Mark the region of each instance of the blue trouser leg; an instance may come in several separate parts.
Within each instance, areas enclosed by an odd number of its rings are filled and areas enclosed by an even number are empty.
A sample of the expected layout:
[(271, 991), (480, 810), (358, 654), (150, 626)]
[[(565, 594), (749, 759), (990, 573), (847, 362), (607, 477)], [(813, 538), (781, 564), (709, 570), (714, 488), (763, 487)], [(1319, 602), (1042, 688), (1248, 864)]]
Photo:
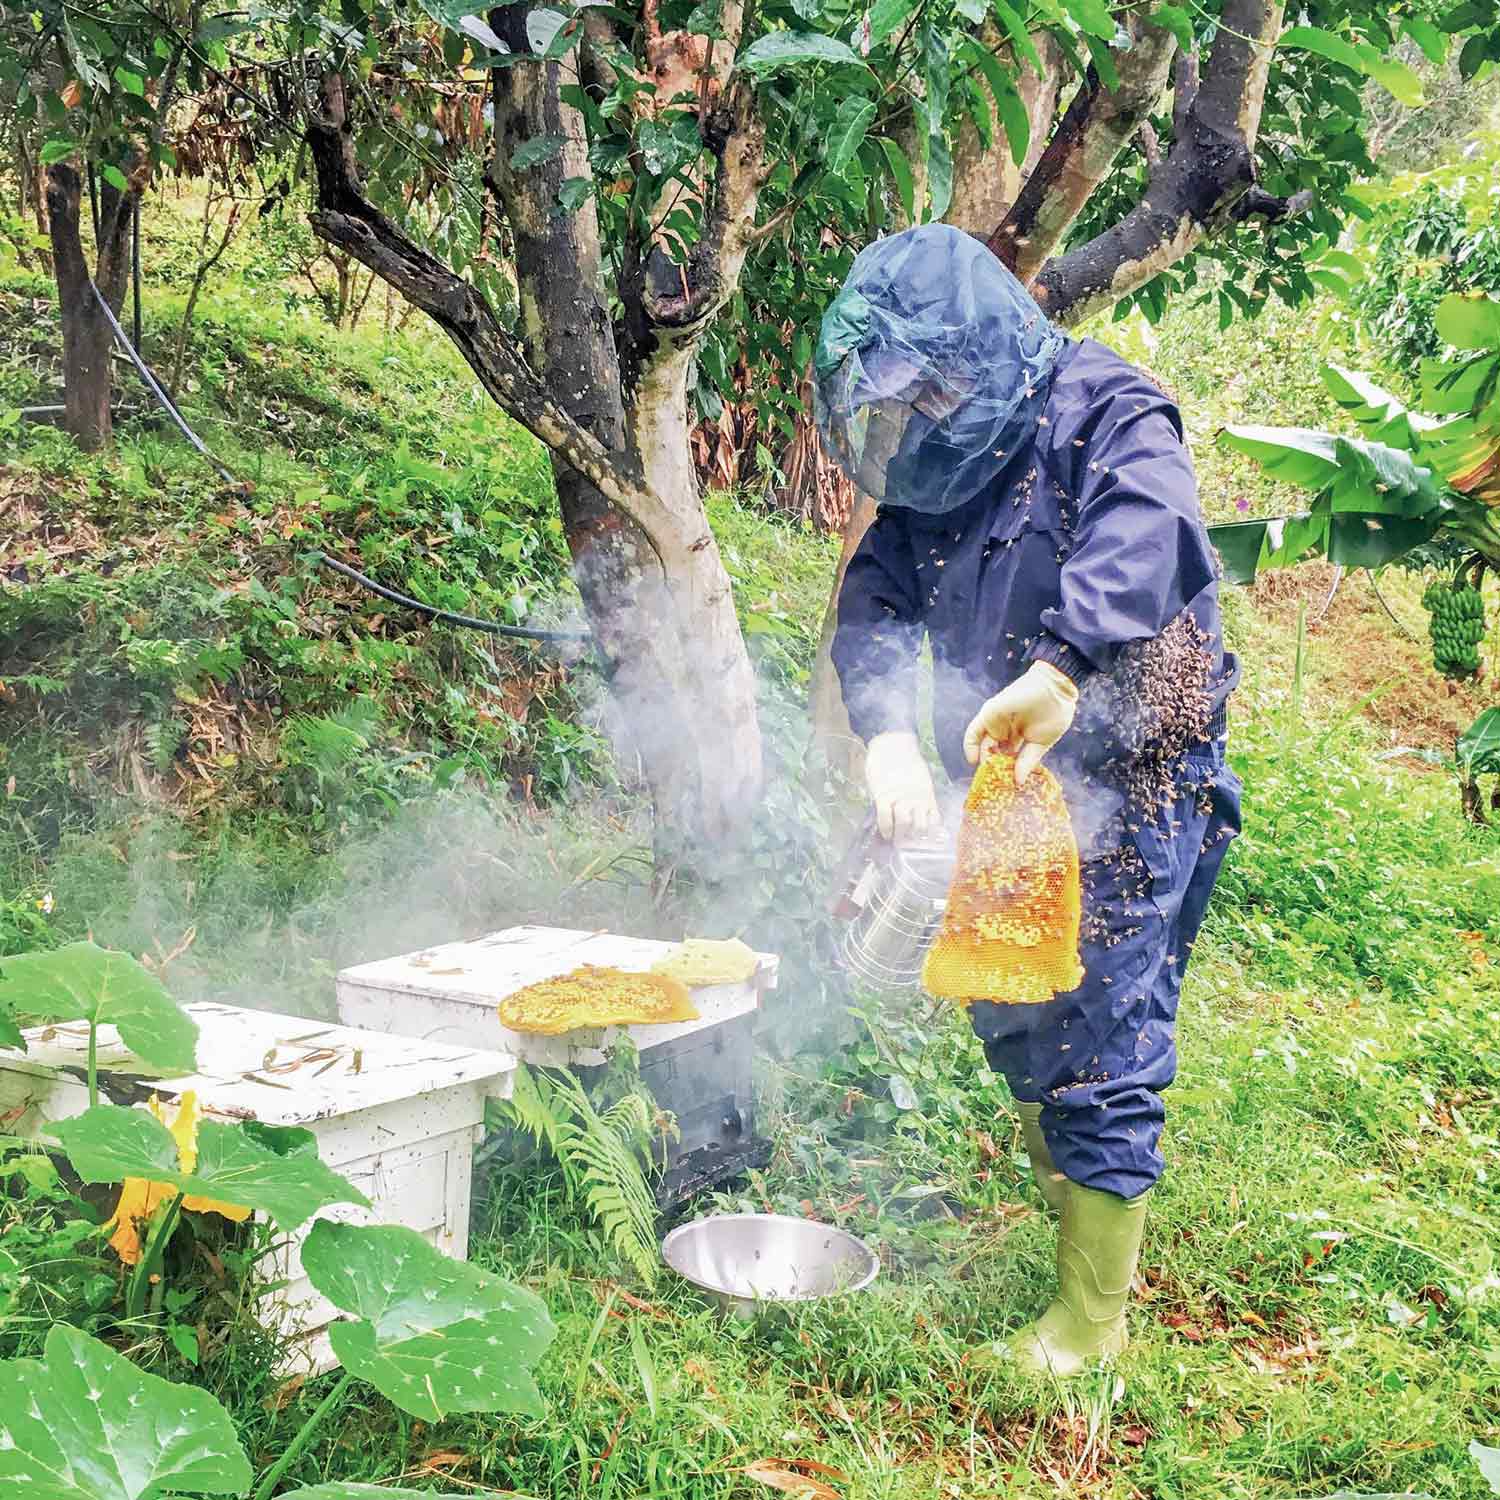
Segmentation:
[(1159, 1146), (1164, 1114), (1161, 1095), (1175, 1074), (1175, 1020), (1182, 976), (1229, 842), (1239, 828), (1239, 782), (1224, 764), (1222, 741), (1189, 758), (1176, 796), (1155, 816), (1131, 825), (1122, 849), (1083, 866), (1083, 930), (1079, 949), (1086, 977), (1078, 988), (1042, 1005), (1016, 1006), (976, 1002), (970, 1016), (991, 1066), (1005, 1076), (1017, 1101), (1044, 1103), (1040, 1121), (1057, 1168), (1076, 1183), (1131, 1198), (1153, 1186), (1164, 1168)]

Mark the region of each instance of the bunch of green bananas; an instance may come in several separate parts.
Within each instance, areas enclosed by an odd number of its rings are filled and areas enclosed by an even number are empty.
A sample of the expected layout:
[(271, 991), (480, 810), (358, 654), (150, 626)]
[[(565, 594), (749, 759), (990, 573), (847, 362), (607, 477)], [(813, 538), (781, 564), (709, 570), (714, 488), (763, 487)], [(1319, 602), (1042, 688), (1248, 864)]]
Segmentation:
[(1424, 592), (1423, 603), (1430, 613), (1429, 628), (1435, 668), (1446, 677), (1460, 679), (1475, 676), (1481, 667), (1478, 648), (1486, 633), (1483, 601), (1480, 592), (1468, 584), (1451, 586), (1433, 582)]

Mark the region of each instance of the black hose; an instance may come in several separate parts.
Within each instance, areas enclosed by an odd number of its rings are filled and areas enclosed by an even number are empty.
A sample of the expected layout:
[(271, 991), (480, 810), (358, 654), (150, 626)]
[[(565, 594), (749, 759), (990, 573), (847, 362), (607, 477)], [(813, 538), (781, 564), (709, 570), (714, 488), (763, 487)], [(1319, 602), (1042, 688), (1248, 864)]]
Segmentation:
[[(416, 611), (431, 619), (508, 638), (546, 642), (581, 642), (591, 639), (590, 632), (550, 630), (508, 625), (440, 609), (380, 584), (368, 576), (322, 552), (313, 554), (318, 562), (391, 602)], [(211, 452), (190, 426), (174, 402), (142, 359), (96, 284), (90, 278), (90, 287), (116, 338), (151, 393), (191, 444), (213, 467), (226, 483), (237, 485), (239, 481)]]
[(485, 632), (503, 637), (554, 642), (584, 641), (590, 639), (589, 632), (548, 630), (502, 624), (437, 608), (382, 585), (358, 570), (322, 552), (315, 552), (316, 561), (391, 602), (417, 611), (431, 619)]
[(218, 461), (189, 425), (184, 417), (143, 360), (129, 339), (110, 305), (91, 278), (90, 286), (94, 296), (110, 324), (116, 340), (121, 346), (152, 394), (192, 445), (214, 468), (225, 482), (234, 485), (240, 483), (230, 471)]

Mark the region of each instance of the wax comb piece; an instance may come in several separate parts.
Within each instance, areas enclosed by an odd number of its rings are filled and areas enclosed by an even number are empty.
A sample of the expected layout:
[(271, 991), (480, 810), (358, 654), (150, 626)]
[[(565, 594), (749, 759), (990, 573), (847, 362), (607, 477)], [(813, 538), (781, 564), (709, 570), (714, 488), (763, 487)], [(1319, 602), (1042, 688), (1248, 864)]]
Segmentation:
[(626, 972), (615, 968), (586, 965), (570, 972), (529, 985), (502, 1000), (498, 1009), (502, 1024), (513, 1031), (545, 1035), (559, 1035), (582, 1028), (632, 1024), (658, 1024), (701, 1019), (687, 988), (680, 980), (664, 975)]

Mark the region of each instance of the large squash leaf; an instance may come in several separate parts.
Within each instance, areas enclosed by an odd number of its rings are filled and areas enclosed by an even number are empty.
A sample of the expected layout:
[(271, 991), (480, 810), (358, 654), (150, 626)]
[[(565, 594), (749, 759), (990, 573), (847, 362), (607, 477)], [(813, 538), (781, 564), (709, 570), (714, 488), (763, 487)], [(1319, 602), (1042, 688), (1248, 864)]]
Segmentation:
[(197, 1162), (192, 1173), (179, 1170), (179, 1145), (165, 1125), (143, 1110), (103, 1104), (51, 1127), (81, 1179), (88, 1184), (119, 1182), (131, 1177), (167, 1184), (189, 1195), (249, 1208), (268, 1215), (283, 1231), (296, 1228), (323, 1207), (339, 1202), (369, 1206), (363, 1194), (309, 1152), (285, 1154), (269, 1148), (241, 1127), (203, 1120), (197, 1131)]
[(23, 1051), (26, 1050), (26, 1040), (7, 1003), (0, 999), (0, 1046)]
[(505, 1411), (542, 1415), (542, 1399), (530, 1372), (556, 1333), (543, 1302), (530, 1291), (441, 1253), (414, 1231), (400, 1226), (360, 1227), (323, 1221), (314, 1224), (302, 1249), (302, 1266), (317, 1291), (361, 1321), (334, 1323), (329, 1329), (330, 1344), (346, 1371), (365, 1380), (409, 1414), (433, 1423), (457, 1411)]
[(246, 1491), (254, 1478), (227, 1412), (213, 1394), (149, 1374), (102, 1343), (69, 1326), (55, 1324), (47, 1335), (43, 1360), (19, 1359), (0, 1362), (0, 1493), (8, 1500), (151, 1500), (162, 1494), (237, 1494)]
[(51, 951), (25, 954), (0, 960), (0, 1009), (46, 1022), (89, 1021), (99, 1025), (114, 1024), (131, 1052), (153, 1067), (182, 1074), (193, 1071), (198, 1028), (155, 977), (127, 953), (103, 949), (90, 942), (79, 942)]

